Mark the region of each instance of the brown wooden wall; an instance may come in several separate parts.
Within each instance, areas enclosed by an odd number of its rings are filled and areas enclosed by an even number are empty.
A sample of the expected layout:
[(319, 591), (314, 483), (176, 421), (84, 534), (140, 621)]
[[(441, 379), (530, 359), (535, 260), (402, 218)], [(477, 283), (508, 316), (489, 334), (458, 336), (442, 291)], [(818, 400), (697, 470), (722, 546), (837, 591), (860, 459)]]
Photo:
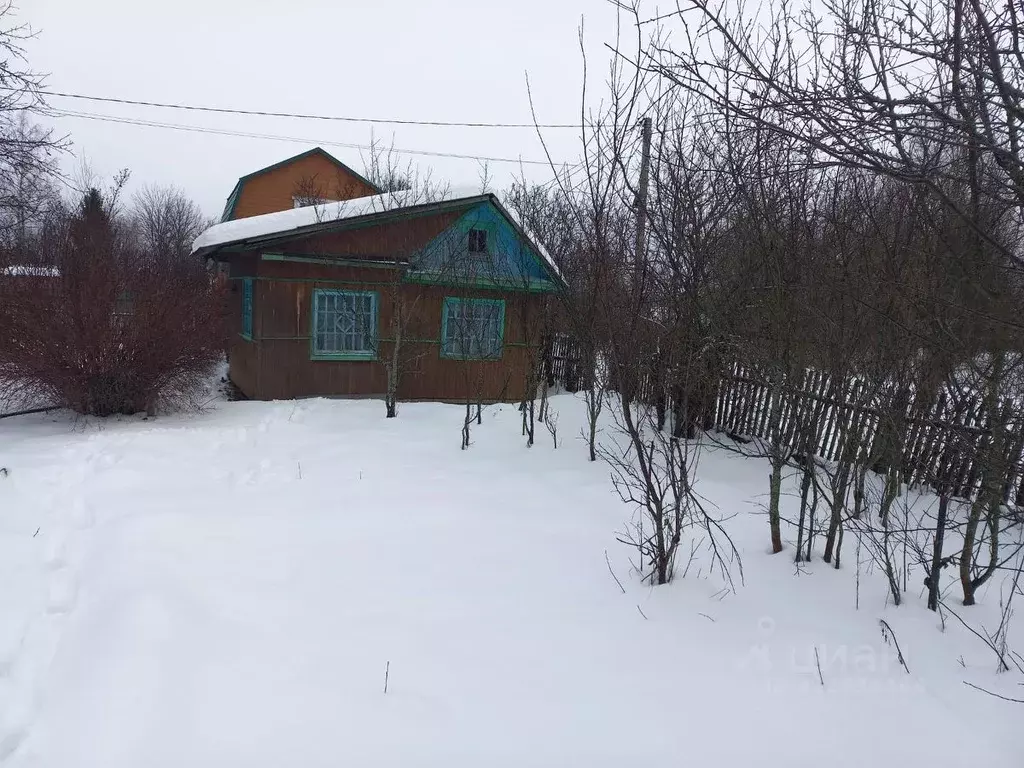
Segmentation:
[(419, 250), (444, 231), (464, 213), (466, 207), (446, 212), (393, 221), (331, 233), (323, 233), (290, 240), (279, 246), (273, 246), (273, 252), (291, 255), (312, 255), (341, 257), (352, 256), (386, 257), (390, 258), (409, 254)]
[[(538, 295), (482, 291), (456, 291), (452, 289), (399, 282), (397, 271), (387, 268), (325, 265), (276, 261), (258, 261), (255, 253), (233, 260), (232, 278), (255, 274), (254, 296), (253, 341), (246, 341), (235, 331), (229, 354), (231, 379), (247, 397), (264, 400), (314, 396), (382, 397), (386, 390), (386, 371), (382, 361), (392, 352), (392, 315), (398, 290), (408, 306), (414, 309), (402, 348), (406, 363), (399, 393), (401, 400), (433, 400), (455, 402), (478, 396), (485, 401), (516, 401), (523, 397), (531, 353), (536, 354), (536, 322), (545, 298)], [(378, 292), (378, 331), (381, 340), (378, 361), (324, 361), (311, 359), (311, 323), (312, 291), (317, 288), (372, 290)], [(503, 357), (494, 361), (464, 361), (443, 359), (440, 354), (442, 303), (446, 296), (501, 298), (506, 300)], [(232, 315), (240, 329), (241, 283), (235, 278), (232, 287)]]
[(229, 341), (228, 348), (229, 376), (234, 384), (247, 396), (258, 389), (258, 356), (259, 346), (242, 338), (241, 333), (242, 301), (242, 278), (250, 276), (255, 277), (257, 263), (255, 254), (243, 254), (231, 262), (229, 295)]
[(338, 200), (352, 199), (377, 194), (376, 190), (360, 179), (346, 172), (322, 154), (315, 153), (260, 174), (244, 182), (233, 216), (236, 219), (294, 208), (293, 199), (300, 184), (306, 179), (313, 179), (321, 195), (327, 199)]

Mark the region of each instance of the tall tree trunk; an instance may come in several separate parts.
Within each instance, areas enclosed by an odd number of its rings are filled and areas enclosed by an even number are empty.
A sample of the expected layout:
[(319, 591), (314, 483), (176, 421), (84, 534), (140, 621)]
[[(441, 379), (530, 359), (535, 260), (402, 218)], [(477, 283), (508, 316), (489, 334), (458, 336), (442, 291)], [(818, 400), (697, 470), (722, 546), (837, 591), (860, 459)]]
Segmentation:
[(794, 561), (799, 563), (802, 559), (803, 555), (804, 528), (807, 514), (808, 504), (808, 498), (811, 482), (811, 475), (805, 463), (802, 475), (800, 501), (800, 508), (798, 522), (796, 549)]
[(596, 461), (596, 440), (597, 418), (597, 414), (591, 414), (589, 418), (588, 449), (589, 447), (589, 460), (592, 462)]
[(603, 399), (604, 394), (595, 372), (588, 378), (585, 399), (587, 408), (588, 426), (588, 440), (589, 460), (592, 462), (596, 461), (596, 436), (598, 421), (604, 405)]
[(865, 465), (856, 469), (854, 479), (854, 505), (853, 518), (859, 520), (862, 516), (864, 507), (866, 479), (869, 468)]
[(769, 518), (771, 542), (773, 555), (781, 552), (783, 548), (781, 533), (781, 519), (780, 508), (781, 484), (783, 463), (773, 458), (770, 479)]
[(770, 386), (770, 431), (772, 446), (769, 506), (769, 520), (772, 549), (773, 555), (781, 552), (783, 548), (781, 532), (781, 515), (780, 508), (782, 472), (785, 463), (784, 458), (785, 448), (781, 420), (782, 410), (781, 375), (775, 371)]
[[(974, 550), (976, 541), (977, 531), (983, 510), (988, 506), (988, 501), (984, 492), (980, 492), (975, 500), (971, 505), (965, 526), (964, 539), (959, 567), (959, 574), (963, 592), (963, 604), (967, 606), (975, 605), (975, 590), (972, 577), (972, 566), (974, 562)], [(985, 480), (983, 475), (983, 485)]]
[(397, 414), (398, 391), (400, 382), (402, 359), (401, 359), (406, 310), (399, 292), (401, 287), (397, 287), (392, 296), (395, 306), (391, 325), (392, 333), (394, 340), (391, 351), (386, 363), (387, 389), (385, 398), (386, 418), (395, 418)]
[(834, 564), (834, 568), (838, 570), (840, 568), (841, 560), (841, 552), (844, 534), (844, 528), (841, 521), (836, 542), (834, 554), (835, 555)]
[(888, 524), (891, 508), (899, 494), (901, 484), (900, 471), (898, 462), (894, 462), (887, 467), (885, 474), (885, 482), (879, 508), (879, 522), (884, 526)]
[(826, 536), (823, 558), (826, 563), (831, 562), (838, 532), (841, 524), (842, 516), (844, 512), (851, 472), (858, 471), (853, 465), (847, 462), (848, 453), (844, 447), (843, 455), (840, 457), (832, 487), (833, 497), (830, 512), (829, 523)]
[(532, 447), (534, 445), (535, 437), (535, 428), (536, 424), (535, 415), (535, 400), (531, 398), (528, 402), (527, 406), (528, 412), (528, 438), (527, 443), (528, 447)]
[(934, 611), (938, 610), (941, 575), (943, 560), (942, 554), (950, 497), (943, 479), (936, 522), (936, 527), (930, 571), (928, 582), (928, 600), (927, 605), (929, 609)]
[[(984, 440), (975, 460), (981, 464), (980, 485), (977, 496), (970, 508), (964, 531), (964, 540), (960, 558), (959, 573), (963, 594), (963, 604), (967, 606), (974, 605), (976, 589), (990, 578), (998, 563), (999, 521), (1007, 472), (1005, 456), (1007, 443), (1006, 436), (1006, 422), (1009, 416), (1008, 410), (999, 408), (998, 396), (1001, 379), (1003, 355), (997, 354), (993, 372), (986, 395), (984, 410), (988, 415), (987, 424), (991, 434)], [(984, 514), (990, 535), (989, 550), (989, 562), (985, 570), (976, 578), (972, 576), (978, 559), (975, 553), (978, 529)]]
[(813, 462), (811, 466), (812, 488), (812, 500), (810, 505), (808, 518), (807, 537), (806, 551), (805, 560), (809, 562), (812, 558), (812, 552), (815, 529), (816, 515), (819, 494), (816, 475), (817, 465)]

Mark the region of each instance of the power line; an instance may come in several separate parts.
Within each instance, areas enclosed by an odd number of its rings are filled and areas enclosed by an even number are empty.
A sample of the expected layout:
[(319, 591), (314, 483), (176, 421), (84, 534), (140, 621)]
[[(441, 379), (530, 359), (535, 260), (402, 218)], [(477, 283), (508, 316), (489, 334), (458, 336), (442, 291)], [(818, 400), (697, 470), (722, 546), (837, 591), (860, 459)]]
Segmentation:
[(89, 95), (55, 91), (37, 91), (40, 95), (63, 98), (128, 105), (211, 113), (288, 118), (329, 121), (446, 127), (487, 128), (531, 128), (556, 129), (579, 128), (574, 124), (492, 123), (484, 122), (470, 122), (372, 118), (294, 113), (242, 109), (147, 101)]
[[(336, 141), (228, 130), (210, 127), (167, 123), (127, 117), (115, 116), (51, 108), (50, 112), (56, 115), (145, 127), (152, 127), (199, 133), (284, 141), (371, 151), (379, 148), (372, 145), (338, 142)], [(514, 164), (519, 165), (538, 165), (551, 167), (548, 161), (474, 155), (424, 150), (404, 149), (393, 147), (385, 147), (386, 150), (402, 154)]]

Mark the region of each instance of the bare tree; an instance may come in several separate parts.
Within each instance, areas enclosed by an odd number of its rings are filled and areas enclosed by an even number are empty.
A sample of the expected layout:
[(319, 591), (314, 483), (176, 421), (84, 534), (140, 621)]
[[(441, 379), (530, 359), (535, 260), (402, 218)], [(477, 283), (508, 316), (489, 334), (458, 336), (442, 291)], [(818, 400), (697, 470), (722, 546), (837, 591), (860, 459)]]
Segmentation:
[(60, 206), (55, 153), (49, 145), (47, 132), (29, 119), (29, 113), (24, 111), (17, 114), (15, 121), (11, 125), (10, 143), (18, 147), (35, 145), (36, 149), (30, 153), (36, 159), (32, 163), (24, 158), (12, 163), (0, 180), (0, 184), (10, 183), (10, 187), (0, 203), (0, 230), (3, 234), (3, 239), (12, 250), (12, 258), (19, 263), (24, 263), (29, 253), (29, 241), (37, 232), (47, 214)]
[[(1020, 449), (1010, 436), (1017, 410), (1005, 389), (1017, 363), (1021, 323), (1007, 308), (1020, 297), (1022, 263), (1019, 237), (1024, 221), (1024, 72), (1022, 15), (1017, 4), (958, 0), (885, 0), (865, 5), (854, 0), (828, 0), (796, 9), (787, 1), (768, 5), (756, 20), (739, 4), (687, 0), (674, 11), (651, 20), (631, 12), (639, 35), (651, 30), (640, 55), (619, 54), (655, 76), (668, 92), (683, 91), (700, 102), (702, 118), (727, 137), (734, 156), (734, 185), (748, 213), (732, 220), (740, 242), (758, 244), (756, 261), (772, 268), (759, 276), (756, 349), (763, 353), (752, 367), (767, 389), (766, 419), (754, 425), (774, 450), (769, 516), (778, 548), (776, 501), (785, 451), (803, 457), (803, 494), (816, 487), (817, 462), (807, 460), (819, 414), (794, 396), (806, 371), (825, 368), (833, 379), (833, 399), (855, 399), (844, 421), (839, 465), (823, 487), (831, 495), (825, 557), (838, 559), (843, 525), (868, 510), (867, 467), (883, 474), (875, 511), (883, 539), (891, 539), (892, 514), (909, 484), (926, 483), (938, 493), (938, 503), (922, 525), (930, 534), (920, 557), (933, 610), (939, 606), (941, 571), (959, 556), (960, 581), (968, 604), (1001, 561), (1000, 520), (1010, 478), (1018, 472)], [(797, 276), (808, 245), (816, 249), (822, 286)], [(822, 216), (829, 188), (843, 195), (839, 203), (862, 218)], [(949, 534), (963, 531), (957, 552), (949, 552)], [(670, 35), (658, 25), (683, 25), (685, 35)], [(963, 518), (957, 498), (964, 493), (972, 498)], [(740, 280), (742, 301), (756, 295)], [(853, 511), (843, 511), (852, 484)], [(824, 184), (826, 170), (842, 184)], [(832, 351), (820, 343), (824, 331)], [(868, 420), (855, 414), (870, 408)]]
[[(391, 307), (388, 343), (383, 352), (387, 379), (385, 397), (386, 418), (395, 418), (398, 414), (398, 404), (401, 397), (403, 379), (418, 363), (424, 352), (409, 341), (410, 334), (417, 325), (422, 303), (422, 295), (408, 279), (410, 248), (398, 243), (391, 258), (393, 268), (386, 289)], [(434, 183), (429, 172), (421, 172), (410, 163), (400, 168), (393, 151), (385, 150), (372, 141), (369, 162), (369, 178), (381, 188), (400, 199), (402, 206), (430, 202), (443, 198), (448, 191), (446, 186)]]
[(429, 190), (432, 185), (429, 171), (423, 173), (411, 163), (403, 164), (395, 150), (393, 142), (385, 145), (372, 131), (369, 146), (363, 161), (366, 178), (385, 193), (401, 192), (420, 186)]
[(147, 185), (134, 195), (129, 215), (131, 223), (139, 240), (139, 247), (154, 258), (181, 262), (190, 258), (193, 241), (202, 231), (213, 223), (202, 212), (198, 205), (177, 188)]
[(968, 170), (946, 164), (933, 148), (953, 146), (973, 153), (990, 164), (997, 181), (986, 193), (993, 200), (1024, 206), (1024, 161), (1021, 156), (1024, 61), (1022, 16), (1016, 4), (965, 0), (886, 0), (866, 5), (850, 0), (833, 0), (800, 8), (799, 14), (785, 2), (766, 8), (772, 23), (753, 25), (736, 6), (687, 0), (677, 12), (682, 24), (692, 10), (701, 21), (686, 48), (677, 52), (661, 38), (653, 38), (648, 49), (652, 69), (675, 86), (700, 92), (710, 105), (759, 122), (778, 136), (799, 142), (825, 161), (863, 169), (926, 187), (972, 226), (970, 211), (947, 194), (949, 181), (965, 183)]
[[(604, 354), (607, 330), (603, 320), (603, 294), (612, 288), (612, 257), (601, 243), (603, 237), (580, 211), (585, 202), (576, 198), (576, 192), (567, 195), (569, 178), (564, 177), (565, 191), (517, 183), (506, 193), (506, 200), (553, 259), (566, 282), (543, 316), (544, 342), (534, 363), (542, 365), (557, 335), (563, 339), (563, 348), (571, 359), (571, 370), (567, 369), (565, 385), (572, 391), (581, 390), (586, 404), (587, 422), (584, 435), (591, 461), (596, 461), (598, 427), (605, 404), (609, 382), (607, 360)], [(539, 366), (535, 371), (544, 390), (547, 380)]]
[(26, 60), (24, 45), (34, 35), (28, 24), (17, 22), (14, 2), (0, 2), (0, 79), (4, 86), (0, 94), (0, 226), (6, 239), (20, 243), (25, 239), (30, 220), (40, 214), (45, 203), (52, 198), (51, 184), (57, 180), (56, 156), (69, 145), (66, 139), (32, 121), (28, 115), (44, 111), (45, 105), (41, 92), (45, 78), (30, 68)]

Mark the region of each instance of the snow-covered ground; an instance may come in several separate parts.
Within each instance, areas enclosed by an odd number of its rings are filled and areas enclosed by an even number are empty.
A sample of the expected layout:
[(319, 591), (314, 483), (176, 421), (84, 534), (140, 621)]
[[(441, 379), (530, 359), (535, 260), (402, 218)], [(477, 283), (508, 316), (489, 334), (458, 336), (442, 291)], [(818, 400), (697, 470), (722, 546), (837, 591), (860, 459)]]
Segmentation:
[[(385, 420), (381, 403), (316, 400), (279, 403), (220, 403), (208, 413), (144, 420), (83, 420), (51, 414), (0, 420), (0, 578), (0, 764), (52, 768), (402, 766), (614, 766), (643, 764), (721, 766), (1020, 766), (1024, 760), (1023, 708), (965, 687), (965, 680), (1019, 699), (1024, 690), (1010, 674), (996, 675), (992, 652), (959, 625), (940, 623), (915, 594), (900, 608), (887, 607), (885, 579), (861, 569), (859, 610), (855, 610), (856, 560), (847, 541), (847, 566), (837, 572), (816, 561), (796, 576), (790, 553), (771, 557), (762, 505), (767, 465), (724, 452), (703, 455), (698, 490), (717, 506), (743, 555), (745, 584), (730, 594), (698, 564), (669, 587), (650, 588), (629, 570), (630, 551), (615, 540), (631, 513), (612, 492), (606, 465), (588, 463), (578, 435), (583, 403), (565, 394), (554, 399), (563, 445), (554, 451), (545, 432), (532, 450), (524, 447), (514, 406), (488, 408), (467, 452), (459, 451), (460, 408), (436, 404), (404, 405), (397, 420)], [(966, 614), (979, 623), (995, 620), (997, 593), (991, 589)], [(879, 618), (892, 625), (910, 670), (908, 675), (880, 633)]]

